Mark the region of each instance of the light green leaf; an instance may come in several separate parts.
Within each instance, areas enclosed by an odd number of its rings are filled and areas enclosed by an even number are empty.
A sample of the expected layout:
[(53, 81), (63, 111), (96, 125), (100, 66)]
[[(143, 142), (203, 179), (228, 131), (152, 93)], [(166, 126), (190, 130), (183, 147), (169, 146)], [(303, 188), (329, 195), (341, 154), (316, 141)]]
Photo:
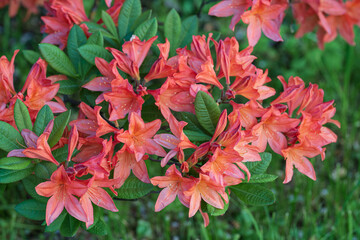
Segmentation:
[(40, 136), (43, 132), (47, 126), (49, 122), (53, 119), (54, 119), (54, 116), (49, 106), (48, 105), (44, 105), (40, 110), (37, 115), (35, 122), (34, 121), (33, 132), (38, 136)]
[(31, 163), (31, 159), (26, 158), (14, 157), (6, 157), (0, 159), (0, 167), (1, 169), (16, 170), (21, 170), (27, 168)]
[(14, 119), (17, 127), (20, 133), (23, 129), (33, 130), (32, 129), (32, 122), (30, 117), (29, 112), (25, 104), (19, 99), (17, 99), (14, 108)]
[(82, 57), (89, 63), (93, 65), (95, 65), (95, 58), (98, 57), (102, 58), (109, 62), (111, 61), (113, 57), (112, 56), (107, 50), (100, 46), (92, 44), (88, 44), (81, 46), (79, 49), (79, 51)]
[(96, 32), (91, 35), (87, 41), (87, 44), (92, 44), (97, 45), (103, 47), (104, 43), (103, 35), (102, 35), (101, 31), (98, 31)]
[(270, 205), (274, 203), (275, 201), (275, 197), (272, 191), (264, 187), (254, 184), (241, 184), (234, 186), (230, 186), (231, 191), (243, 202), (247, 204), (258, 206)]
[(23, 149), (25, 145), (24, 141), (20, 133), (13, 127), (10, 124), (0, 121), (0, 149), (5, 150), (3, 151), (9, 152), (14, 149)]
[[(250, 181), (247, 183), (263, 183), (271, 182), (277, 179), (278, 177), (278, 176), (270, 174), (255, 174), (251, 175)], [(246, 183), (248, 182), (244, 181), (244, 183)]]
[(117, 31), (116, 26), (113, 20), (109, 14), (105, 11), (102, 11), (102, 19), (104, 23), (108, 30), (112, 35), (117, 37)]
[(192, 43), (192, 37), (198, 33), (198, 20), (197, 16), (191, 16), (187, 18), (182, 22), (181, 33), (179, 41), (179, 47), (184, 47), (190, 43), (191, 41)]
[(272, 157), (273, 156), (269, 153), (265, 152), (261, 153), (260, 152), (261, 161), (249, 162), (243, 162), (246, 166), (252, 175), (265, 173), (271, 161)]
[(136, 29), (134, 34), (139, 37), (140, 40), (147, 40), (155, 36), (157, 32), (158, 24), (156, 18), (151, 18), (153, 19), (148, 20), (143, 23), (137, 28)]
[(78, 25), (74, 24), (74, 25), (70, 31), (68, 37), (67, 48), (67, 52), (70, 59), (75, 67), (82, 76), (84, 76), (91, 66), (90, 64), (83, 60), (78, 51), (78, 48), (83, 45), (87, 43), (87, 38), (85, 34), (81, 28)]
[(20, 170), (16, 170), (0, 169), (0, 183), (10, 183), (18, 181), (23, 179), (28, 176), (32, 173), (34, 169), (34, 165), (32, 164), (30, 164), (27, 168)]
[(211, 134), (213, 134), (217, 125), (220, 115), (220, 109), (219, 107), (213, 98), (206, 93), (202, 91), (199, 91), (196, 96), (195, 101), (195, 108), (196, 116), (201, 126)]
[(52, 147), (58, 142), (62, 135), (64, 131), (64, 130), (68, 123), (70, 118), (71, 112), (70, 110), (67, 111), (61, 114), (55, 118), (54, 123), (53, 129), (49, 137), (48, 142), (50, 146), (51, 147)]
[(179, 40), (181, 32), (182, 27), (181, 24), (181, 20), (179, 15), (175, 9), (172, 9), (167, 16), (165, 20), (164, 27), (164, 32), (165, 38), (169, 39), (170, 45), (170, 56), (172, 56), (175, 52), (175, 51), (179, 44)]
[(142, 197), (146, 195), (152, 191), (154, 187), (152, 184), (144, 183), (134, 176), (129, 176), (125, 182), (120, 188), (115, 191), (119, 192), (117, 197), (121, 199), (137, 199)]
[(58, 47), (51, 44), (45, 43), (41, 43), (40, 42), (39, 47), (41, 54), (51, 67), (55, 69), (58, 72), (66, 75), (72, 77), (76, 77), (78, 76), (74, 67), (67, 55), (60, 49)]
[(141, 4), (140, 0), (126, 0), (123, 5), (120, 12), (118, 20), (118, 30), (120, 39), (123, 39), (130, 30), (135, 21), (141, 14)]

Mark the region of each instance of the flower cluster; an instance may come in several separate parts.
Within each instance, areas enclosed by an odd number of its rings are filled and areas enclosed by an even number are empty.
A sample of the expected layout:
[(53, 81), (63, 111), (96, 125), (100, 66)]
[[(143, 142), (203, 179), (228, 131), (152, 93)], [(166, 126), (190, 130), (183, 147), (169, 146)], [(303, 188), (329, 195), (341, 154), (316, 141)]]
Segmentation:
[[(292, 180), (294, 167), (311, 179), (316, 180), (315, 171), (309, 159), (319, 155), (325, 160), (325, 145), (336, 142), (337, 137), (325, 124), (332, 123), (339, 127), (339, 122), (332, 119), (335, 114), (334, 101), (324, 102), (324, 91), (311, 82), (307, 88), (300, 77), (290, 77), (287, 82), (282, 76), (278, 77), (283, 86), (283, 91), (277, 94), (275, 89), (267, 85), (271, 80), (267, 71), (254, 65), (253, 45), (258, 41), (260, 27), (266, 35), (277, 40), (281, 39), (278, 31), (287, 3), (283, 1), (238, 1), (236, 7), (230, 8), (237, 13), (233, 25), (241, 18), (250, 24), (249, 47), (242, 50), (234, 37), (216, 41), (211, 33), (207, 36), (194, 35), (189, 41), (189, 47), (179, 47), (171, 53), (171, 43), (166, 33), (164, 43), (155, 36), (156, 30), (149, 29), (155, 21), (148, 20), (138, 33), (155, 33), (141, 37), (127, 33), (120, 50), (116, 45), (118, 36), (116, 24), (121, 6), (131, 1), (106, 1), (109, 13), (102, 12), (104, 17), (96, 27), (108, 35), (96, 42), (91, 37), (96, 36), (82, 21), (88, 21), (82, 1), (67, 1), (52, 0), (47, 2), (48, 16), (41, 18), (45, 23), (44, 32), (48, 33), (40, 47), (42, 57), (33, 66), (21, 91), (15, 92), (13, 80), (15, 52), (10, 62), (4, 55), (0, 60), (0, 125), (9, 144), (0, 143), (0, 149), (6, 151), (8, 159), (23, 163), (22, 167), (30, 170), (22, 178), (32, 175), (36, 166), (48, 165), (49, 177), (37, 176), (42, 179), (35, 188), (33, 195), (47, 197), (45, 223), (49, 225), (59, 218), (65, 207), (68, 214), (85, 223), (89, 229), (96, 221), (94, 205), (114, 212), (118, 211), (113, 200), (126, 185), (132, 173), (140, 184), (162, 189), (155, 205), (155, 211), (161, 210), (178, 198), (183, 205), (189, 208), (189, 218), (199, 211), (203, 217), (205, 225), (209, 224), (209, 212), (202, 204), (218, 210), (229, 204), (229, 197), (232, 191), (250, 182), (258, 173), (254, 173), (249, 166), (264, 161), (263, 156), (267, 146), (276, 154), (281, 155), (286, 162), (284, 184)], [(70, 116), (59, 92), (61, 86), (70, 88), (75, 85), (75, 91), (66, 90), (66, 99), (80, 96), (77, 115), (69, 122)], [(56, 71), (66, 75), (46, 76), (47, 62)], [(164, 169), (165, 175), (155, 171), (150, 167), (159, 164)], [(211, 12), (216, 15), (223, 3), (233, 1), (224, 1), (212, 8)], [(152, 59), (148, 56), (157, 52), (158, 56)], [(251, 11), (241, 14), (252, 5)], [(69, 57), (63, 51), (67, 47)], [(104, 45), (104, 39), (111, 44)], [(54, 118), (53, 113), (61, 113)]]
[(317, 34), (318, 44), (320, 48), (324, 48), (324, 43), (330, 42), (336, 38), (337, 32), (350, 44), (354, 45), (354, 33), (353, 29), (354, 25), (360, 25), (360, 1), (356, 0), (349, 1), (337, 0), (297, 0), (289, 4), (288, 0), (224, 0), (209, 9), (209, 15), (221, 17), (233, 16), (231, 22), (230, 27), (233, 31), (236, 24), (241, 20), (248, 25), (247, 30), (247, 35), (250, 47), (256, 45), (261, 35), (261, 31), (266, 36), (274, 41), (282, 41), (279, 31), (285, 15), (285, 10), (291, 5), (293, 13), (295, 19), (300, 26), (295, 36), (299, 38), (305, 34), (312, 31), (317, 27)]

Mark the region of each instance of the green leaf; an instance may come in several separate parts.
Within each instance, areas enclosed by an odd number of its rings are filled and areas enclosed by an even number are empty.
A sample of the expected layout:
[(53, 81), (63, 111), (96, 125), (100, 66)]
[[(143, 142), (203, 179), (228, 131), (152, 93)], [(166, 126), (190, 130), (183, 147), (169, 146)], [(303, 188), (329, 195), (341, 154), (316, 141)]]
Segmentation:
[(69, 110), (61, 114), (55, 118), (54, 123), (53, 129), (49, 137), (48, 142), (50, 146), (51, 147), (52, 147), (58, 142), (62, 135), (64, 131), (64, 130), (68, 123), (70, 118), (71, 112), (71, 110)]
[(141, 14), (141, 4), (140, 0), (126, 0), (122, 6), (119, 16), (118, 21), (118, 28), (120, 40), (124, 38), (131, 28), (134, 22)]
[(69, 215), (66, 211), (62, 211), (62, 213), (48, 226), (46, 226), (45, 231), (46, 232), (54, 232), (59, 230), (66, 216)]
[(169, 39), (170, 45), (170, 56), (172, 56), (175, 52), (175, 51), (178, 46), (182, 27), (181, 24), (181, 20), (179, 15), (175, 9), (172, 9), (167, 16), (165, 20), (164, 27), (164, 32), (165, 38)]
[(67, 48), (67, 52), (70, 59), (77, 70), (83, 76), (84, 76), (91, 66), (91, 65), (84, 61), (83, 60), (78, 51), (78, 48), (83, 45), (87, 43), (87, 38), (85, 34), (81, 28), (78, 25), (74, 24), (74, 25), (70, 31), (68, 37)]
[(1, 169), (16, 170), (21, 170), (27, 168), (31, 163), (32, 162), (31, 159), (26, 158), (14, 157), (6, 157), (0, 159), (0, 167)]
[(182, 22), (181, 33), (179, 40), (179, 47), (184, 47), (190, 43), (192, 42), (192, 37), (198, 33), (198, 20), (197, 16), (191, 16), (187, 18)]
[(96, 31), (98, 32), (93, 33), (89, 38), (87, 41), (87, 44), (92, 44), (97, 45), (103, 47), (104, 43), (103, 35), (102, 35), (101, 31)]
[(73, 65), (68, 57), (62, 50), (55, 46), (47, 43), (40, 43), (39, 46), (40, 51), (45, 60), (47, 61), (52, 68), (58, 72), (66, 75), (72, 77), (77, 77), (77, 74), (75, 69)]
[(113, 39), (118, 39), (116, 38), (109, 32), (104, 28), (98, 24), (91, 22), (84, 22), (88, 27), (89, 28), (89, 32), (94, 33), (95, 33), (99, 31), (102, 33), (103, 37), (105, 37)]
[(87, 229), (88, 232), (94, 234), (101, 236), (107, 235), (107, 230), (106, 223), (101, 219), (100, 219), (92, 226), (90, 227), (92, 228)]
[(188, 123), (184, 128), (184, 132), (187, 137), (188, 137), (190, 141), (196, 141), (200, 142), (209, 141), (212, 137), (208, 134), (207, 134), (198, 121), (195, 115), (191, 113), (185, 112), (175, 113), (179, 117), (181, 121), (184, 121)]
[(257, 206), (272, 205), (275, 201), (275, 197), (272, 191), (264, 187), (254, 184), (241, 184), (234, 186), (230, 186), (231, 191), (243, 202), (246, 204)]
[(133, 31), (140, 25), (146, 21), (150, 19), (152, 12), (152, 10), (150, 9), (144, 12), (136, 19), (131, 28), (131, 31)]
[(72, 215), (67, 214), (64, 220), (61, 225), (60, 230), (61, 235), (67, 237), (71, 237), (75, 235), (80, 225), (80, 221), (71, 216)]
[(225, 214), (228, 209), (229, 205), (229, 201), (228, 203), (224, 203), (224, 207), (225, 208), (221, 209), (216, 208), (209, 204), (207, 204), (207, 211), (210, 215), (215, 216), (219, 216)]
[(52, 152), (52, 153), (54, 157), (59, 163), (64, 162), (66, 161), (68, 153), (68, 146), (64, 146), (64, 147), (56, 149), (53, 151)]
[(10, 124), (0, 121), (0, 149), (5, 150), (3, 151), (9, 152), (14, 149), (23, 149), (25, 145), (24, 141), (20, 133), (13, 127)]
[(79, 49), (79, 51), (82, 57), (89, 63), (93, 65), (95, 65), (95, 57), (99, 57), (104, 59), (109, 62), (111, 61), (112, 57), (112, 56), (107, 50), (100, 46), (92, 44), (88, 44), (81, 46)]
[(117, 31), (116, 26), (113, 20), (109, 14), (105, 11), (102, 11), (102, 19), (109, 32), (114, 36), (117, 37)]
[(153, 19), (148, 20), (143, 23), (137, 28), (136, 29), (134, 34), (139, 37), (140, 40), (147, 40), (155, 36), (157, 32), (158, 24), (156, 18), (151, 18)]
[(20, 170), (16, 170), (0, 169), (0, 183), (10, 183), (18, 181), (25, 178), (26, 177), (32, 173), (34, 169), (34, 165), (32, 164), (30, 164), (27, 168)]
[(22, 202), (15, 206), (15, 208), (16, 212), (27, 218), (34, 220), (43, 220), (45, 219), (46, 209), (46, 204), (41, 202), (39, 202), (33, 199), (29, 199)]
[(33, 130), (34, 133), (38, 136), (39, 136), (43, 133), (49, 122), (53, 119), (54, 119), (54, 116), (49, 106), (48, 105), (44, 105), (40, 110), (38, 113), (34, 123)]
[(58, 93), (66, 95), (70, 95), (74, 94), (78, 92), (80, 88), (79, 82), (71, 79), (67, 79), (69, 80), (64, 80), (57, 82), (61, 85), (60, 86)]
[(129, 176), (126, 180), (124, 184), (118, 189), (117, 188), (118, 195), (117, 197), (121, 199), (137, 199), (142, 197), (146, 195), (151, 192), (154, 188), (152, 184), (144, 183), (134, 176)]
[(30, 117), (29, 112), (25, 104), (19, 99), (17, 99), (14, 108), (14, 119), (17, 127), (20, 133), (23, 129), (33, 130), (32, 129), (32, 122)]
[(57, 168), (57, 167), (54, 163), (50, 162), (45, 162), (46, 161), (36, 164), (34, 171), (36, 176), (39, 178), (44, 179), (50, 179), (50, 178), (52, 174)]
[(252, 175), (253, 174), (264, 174), (267, 169), (271, 161), (272, 157), (273, 156), (269, 153), (265, 152), (261, 153), (260, 152), (261, 160), (262, 161), (248, 162), (243, 162), (246, 166)]
[(32, 50), (23, 50), (22, 52), (25, 58), (28, 62), (32, 64), (36, 63), (39, 58), (40, 58), (40, 54), (39, 53)]
[(196, 96), (195, 101), (195, 108), (196, 116), (201, 126), (211, 134), (213, 134), (217, 125), (220, 115), (220, 109), (219, 107), (213, 98), (204, 92), (203, 91), (199, 91)]
[[(255, 175), (251, 175), (250, 181), (248, 183), (264, 183), (271, 182), (277, 179), (278, 177), (278, 176), (270, 174), (253, 174)], [(244, 183), (247, 183), (247, 182), (244, 181)]]
[(35, 189), (36, 186), (43, 182), (42, 180), (38, 178), (33, 175), (30, 175), (22, 180), (24, 187), (28, 194), (34, 199), (41, 202), (45, 202), (45, 204), (48, 200), (48, 198), (38, 195)]

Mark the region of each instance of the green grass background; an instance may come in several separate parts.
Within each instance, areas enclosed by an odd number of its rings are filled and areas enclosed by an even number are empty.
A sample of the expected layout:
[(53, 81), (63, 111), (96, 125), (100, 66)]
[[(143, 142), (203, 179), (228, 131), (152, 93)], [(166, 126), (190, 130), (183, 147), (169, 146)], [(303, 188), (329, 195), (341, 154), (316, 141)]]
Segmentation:
[[(318, 158), (312, 159), (318, 180), (314, 181), (295, 171), (293, 179), (289, 184), (283, 185), (285, 161), (279, 157), (274, 157), (268, 172), (280, 176), (277, 180), (267, 186), (275, 193), (277, 199), (275, 204), (265, 207), (256, 207), (246, 206), (231, 197), (229, 211), (223, 216), (210, 218), (210, 225), (204, 229), (201, 216), (197, 214), (194, 218), (188, 219), (188, 210), (177, 201), (158, 213), (154, 213), (155, 194), (136, 201), (117, 201), (118, 213), (105, 212), (105, 220), (111, 233), (108, 237), (98, 237), (81, 230), (73, 239), (241, 239), (360, 239), (360, 179), (359, 175), (360, 143), (360, 60), (360, 30), (356, 27), (356, 46), (349, 46), (341, 37), (325, 45), (325, 49), (321, 50), (316, 46), (316, 33), (310, 33), (299, 39), (293, 38), (297, 27), (289, 11), (280, 32), (285, 42), (275, 43), (263, 36), (255, 48), (253, 54), (258, 57), (255, 63), (258, 67), (269, 70), (269, 75), (273, 80), (269, 85), (281, 90), (281, 83), (275, 78), (282, 74), (286, 79), (290, 76), (299, 76), (307, 83), (317, 83), (325, 92), (325, 102), (334, 99), (337, 110), (335, 118), (341, 122), (341, 129), (328, 125), (338, 136), (338, 143), (328, 145), (324, 163)], [(0, 198), (0, 239), (62, 239), (59, 233), (43, 233), (44, 228), (41, 223), (25, 219), (16, 213), (12, 208), (22, 199), (26, 198), (26, 193), (21, 184), (11, 184)], [(41, 24), (39, 17), (33, 16), (28, 22), (21, 22), (25, 12), (21, 10), (19, 16), (10, 20), (7, 14), (7, 9), (1, 9), (0, 14), (0, 54), (10, 57), (15, 49), (35, 49), (42, 37), (38, 30)], [(239, 24), (233, 32), (229, 30), (230, 17), (219, 19), (207, 16), (207, 11), (212, 4), (207, 4), (199, 14), (201, 32), (208, 31), (221, 32), (221, 38), (236, 35), (242, 49), (247, 46), (246, 29), (243, 24)], [(158, 17), (160, 22), (164, 20), (168, 11), (172, 8), (176, 8), (182, 17), (197, 14), (202, 1), (178, 0), (157, 0), (155, 1), (142, 1), (144, 9), (152, 9), (154, 15)], [(24, 81), (31, 66), (25, 60), (20, 52), (15, 62), (15, 78), (19, 83)]]

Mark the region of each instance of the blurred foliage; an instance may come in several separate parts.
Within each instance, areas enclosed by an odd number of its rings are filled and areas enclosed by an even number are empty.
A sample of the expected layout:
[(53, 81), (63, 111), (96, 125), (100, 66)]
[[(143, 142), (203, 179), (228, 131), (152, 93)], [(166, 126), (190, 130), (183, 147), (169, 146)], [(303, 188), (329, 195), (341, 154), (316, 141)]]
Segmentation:
[[(337, 111), (335, 118), (341, 122), (341, 130), (329, 125), (338, 135), (338, 143), (329, 145), (325, 162), (317, 158), (312, 161), (316, 170), (318, 180), (314, 182), (297, 172), (290, 184), (283, 185), (285, 161), (279, 157), (273, 160), (269, 172), (280, 176), (270, 187), (277, 197), (276, 203), (268, 207), (247, 207), (231, 199), (230, 208), (224, 216), (210, 218), (210, 226), (204, 229), (200, 213), (190, 220), (187, 215), (187, 209), (177, 201), (158, 213), (153, 212), (157, 194), (152, 194), (137, 201), (115, 201), (120, 213), (107, 213), (105, 220), (111, 233), (107, 239), (299, 239), (360, 239), (360, 233), (360, 179), (359, 173), (360, 147), (360, 111), (359, 107), (360, 97), (360, 77), (357, 71), (360, 67), (360, 35), (360, 30), (356, 29), (356, 46), (348, 46), (343, 39), (338, 38), (331, 43), (326, 44), (323, 52), (317, 46), (315, 33), (310, 33), (299, 39), (293, 38), (297, 28), (289, 10), (280, 32), (285, 42), (276, 43), (263, 36), (252, 53), (258, 58), (255, 63), (259, 68), (269, 68), (269, 75), (273, 80), (269, 85), (280, 90), (282, 84), (275, 78), (282, 74), (286, 79), (290, 76), (299, 76), (306, 82), (317, 83), (325, 92), (325, 101), (335, 100)], [(199, 16), (199, 28), (201, 34), (209, 31), (221, 33), (221, 38), (236, 36), (242, 49), (247, 46), (246, 27), (240, 22), (233, 33), (228, 27), (231, 18), (215, 18), (207, 15), (207, 11), (215, 2), (202, 6), (202, 1), (182, 0), (142, 0), (144, 10), (151, 9), (159, 21), (159, 30), (163, 28), (167, 13), (174, 7), (182, 18), (194, 15)], [(5, 190), (0, 184), (0, 239), (62, 239), (58, 233), (43, 233), (44, 229), (39, 223), (25, 219), (17, 214), (12, 208), (18, 203), (18, 199), (26, 199), (26, 193), (21, 184), (12, 184)], [(15, 49), (28, 49), (37, 51), (37, 45), (43, 37), (40, 31), (41, 21), (39, 16), (32, 16), (28, 21), (22, 22), (25, 12), (22, 8), (16, 18), (9, 19), (6, 8), (0, 10), (0, 55), (11, 57)], [(20, 51), (16, 59), (15, 66), (16, 89), (20, 89), (31, 67)], [(84, 231), (79, 233), (74, 239), (97, 239)], [(161, 170), (149, 169), (150, 178), (152, 173)]]

